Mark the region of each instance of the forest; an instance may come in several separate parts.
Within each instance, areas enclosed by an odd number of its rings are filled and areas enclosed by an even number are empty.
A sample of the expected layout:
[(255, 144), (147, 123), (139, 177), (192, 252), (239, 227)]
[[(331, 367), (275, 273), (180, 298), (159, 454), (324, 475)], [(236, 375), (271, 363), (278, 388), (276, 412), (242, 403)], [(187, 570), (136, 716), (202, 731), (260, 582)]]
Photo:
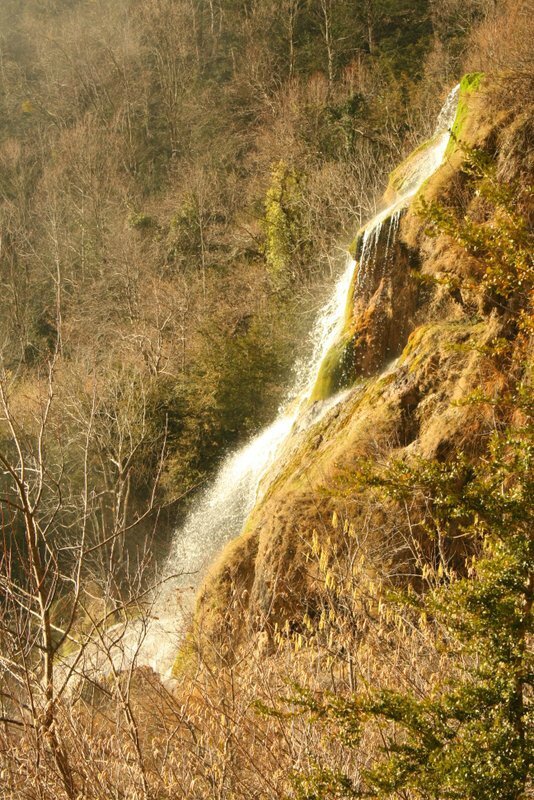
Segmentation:
[[(533, 454), (532, 425), (534, 74), (533, 0), (0, 0), (0, 797), (9, 800), (332, 800), (358, 798), (413, 800), (525, 800), (532, 795)], [(222, 517), (223, 540), (199, 545), (209, 559), (201, 570), (175, 557), (177, 533), (202, 524), (195, 514), (232, 459), (285, 414), (290, 409), (291, 432), (259, 471), (253, 499), (235, 530)], [(335, 343), (317, 360), (317, 327), (350, 254), (355, 266)], [(410, 168), (435, 145), (438, 114), (459, 83), (446, 150), (409, 194)], [(320, 368), (306, 402), (298, 407), (299, 374), (314, 358)], [(147, 649), (171, 653), (164, 671)]]

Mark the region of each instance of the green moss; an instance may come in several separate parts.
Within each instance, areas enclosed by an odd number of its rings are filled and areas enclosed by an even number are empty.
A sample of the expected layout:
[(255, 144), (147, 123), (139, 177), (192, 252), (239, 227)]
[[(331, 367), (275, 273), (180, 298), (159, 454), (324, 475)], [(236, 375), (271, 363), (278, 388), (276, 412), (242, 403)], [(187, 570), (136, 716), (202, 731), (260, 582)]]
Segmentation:
[(354, 260), (357, 260), (361, 249), (363, 237), (363, 231), (364, 230), (360, 229), (348, 248), (348, 252)]
[(332, 346), (322, 361), (317, 379), (310, 398), (311, 402), (327, 399), (352, 384), (354, 378), (351, 368), (353, 364), (352, 341), (344, 338)]
[[(353, 322), (354, 302), (357, 274), (357, 269), (354, 274), (347, 296), (344, 314), (343, 328), (339, 339), (329, 350), (321, 363), (316, 382), (310, 396), (310, 402), (326, 400), (338, 392), (351, 386), (357, 377), (354, 371), (354, 331)], [(356, 248), (360, 249), (361, 233), (355, 238)]]
[(479, 89), (484, 77), (484, 73), (480, 72), (475, 72), (464, 75), (460, 82), (460, 89), (457, 109), (451, 132), (451, 137), (445, 155), (449, 155), (454, 151), (461, 136), (462, 130), (468, 116), (470, 107), (469, 97)]
[(435, 326), (431, 325), (421, 325), (412, 332), (405, 347), (400, 356), (399, 363), (402, 364), (412, 356), (417, 349), (418, 349), (427, 333)]

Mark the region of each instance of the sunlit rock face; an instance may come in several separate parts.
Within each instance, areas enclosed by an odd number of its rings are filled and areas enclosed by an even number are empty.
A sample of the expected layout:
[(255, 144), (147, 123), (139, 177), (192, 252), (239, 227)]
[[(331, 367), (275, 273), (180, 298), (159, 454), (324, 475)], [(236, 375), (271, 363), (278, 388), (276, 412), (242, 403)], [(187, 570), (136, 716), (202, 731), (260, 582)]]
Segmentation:
[(415, 327), (417, 311), (422, 302), (420, 284), (413, 274), (420, 266), (419, 248), (408, 245), (402, 233), (403, 219), (412, 199), (442, 163), (455, 113), (459, 87), (455, 87), (446, 103), (433, 138), (402, 164), (395, 188), (390, 187), (384, 207), (357, 235), (348, 264), (319, 320), (314, 358), (293, 409), (294, 417), (286, 436), (280, 440), (270, 465), (259, 478), (256, 499), (241, 534), (214, 564), (198, 596), (198, 619), (207, 630), (223, 632), (228, 607), (237, 599), (243, 610), (239, 631), (263, 630), (264, 626), (291, 616), (298, 599), (297, 586), (306, 594), (307, 569), (302, 557), (303, 543), (328, 510), (329, 503), (322, 488), (326, 476), (332, 476), (339, 465), (367, 453), (371, 441), (392, 438), (408, 446), (420, 429), (413, 417), (422, 395), (407, 366), (396, 363)]

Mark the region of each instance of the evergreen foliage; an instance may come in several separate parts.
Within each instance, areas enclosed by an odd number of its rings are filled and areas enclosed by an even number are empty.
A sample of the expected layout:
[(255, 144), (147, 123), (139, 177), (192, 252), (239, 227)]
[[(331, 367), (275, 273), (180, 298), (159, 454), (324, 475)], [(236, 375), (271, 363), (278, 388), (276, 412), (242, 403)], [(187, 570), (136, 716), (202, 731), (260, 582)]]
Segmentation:
[(475, 466), (460, 458), (451, 463), (423, 462), (411, 466), (401, 461), (363, 479), (397, 501), (424, 495), (432, 510), (426, 524), (428, 536), (446, 541), (448, 536), (470, 540), (477, 554), (469, 560), (464, 575), (444, 563), (431, 566), (426, 575), (433, 575), (435, 587), (423, 595), (407, 594), (406, 603), (416, 610), (420, 625), (432, 624), (437, 630), (436, 647), (448, 651), (455, 666), (449, 675), (439, 676), (427, 696), (370, 688), (365, 694), (313, 703), (314, 713), (334, 720), (343, 734), (359, 730), (371, 719), (383, 724), (384, 756), (362, 773), (360, 785), (348, 788), (347, 780), (331, 776), (327, 783), (323, 772), (301, 779), (298, 798), (333, 797), (402, 797), (405, 790), (413, 790), (416, 797), (512, 800), (527, 797), (532, 755), (532, 711), (531, 694), (534, 675), (531, 649), (534, 549), (532, 534), (534, 511), (532, 503), (534, 451), (531, 428), (510, 429), (493, 437), (486, 457)]
[(303, 231), (302, 208), (304, 191), (298, 174), (284, 162), (280, 162), (272, 172), (271, 183), (266, 195), (265, 205), (266, 261), (274, 284), (279, 287), (286, 285), (296, 275), (298, 263), (303, 261), (306, 253), (306, 242), (302, 241)]
[[(492, 398), (504, 421), (493, 433), (481, 458), (475, 460), (462, 453), (448, 460), (391, 460), (380, 470), (372, 462), (361, 468), (356, 479), (363, 490), (374, 487), (383, 498), (394, 501), (398, 508), (423, 508), (418, 524), (427, 540), (437, 544), (434, 560), (416, 564), (421, 575), (420, 592), (383, 589), (379, 602), (388, 606), (390, 616), (405, 609), (414, 614), (411, 625), (434, 628), (434, 648), (450, 657), (448, 674), (435, 676), (429, 688), (419, 693), (369, 686), (366, 691), (347, 697), (332, 695), (321, 700), (305, 694), (295, 703), (350, 737), (350, 747), (357, 749), (364, 726), (377, 722), (382, 736), (382, 754), (360, 770), (358, 782), (320, 768), (296, 777), (296, 797), (307, 800), (318, 798), (394, 797), (447, 798), (459, 800), (517, 800), (528, 797), (531, 790), (534, 662), (532, 656), (534, 580), (534, 483), (530, 369), (526, 344), (532, 318), (532, 231), (525, 213), (531, 188), (500, 180), (494, 160), (484, 152), (464, 146), (464, 173), (470, 183), (470, 193), (483, 204), (484, 214), (477, 203), (461, 216), (456, 205), (420, 204), (431, 235), (446, 234), (476, 260), (482, 287), (492, 294), (494, 307), (514, 320), (522, 333), (515, 341), (515, 361), (520, 360), (519, 379), (503, 397)], [(472, 555), (465, 560), (448, 555), (459, 541)], [(498, 361), (512, 343), (489, 350), (489, 358)], [(333, 585), (325, 559), (325, 588)], [(459, 287), (466, 289), (471, 277), (466, 274)], [(486, 403), (487, 398), (473, 397), (471, 402)]]
[(489, 301), (503, 312), (519, 315), (521, 324), (528, 324), (530, 294), (534, 281), (533, 247), (534, 239), (527, 212), (532, 196), (532, 186), (516, 180), (512, 185), (499, 179), (496, 163), (490, 154), (482, 150), (468, 147), (459, 143), (465, 158), (463, 169), (469, 184), (474, 187), (481, 206), (478, 215), (469, 214), (460, 219), (458, 209), (435, 202), (428, 204), (422, 199), (421, 204), (421, 213), (427, 220), (427, 233), (431, 235), (446, 234), (465, 250), (480, 266), (479, 277), (482, 290), (486, 292)]

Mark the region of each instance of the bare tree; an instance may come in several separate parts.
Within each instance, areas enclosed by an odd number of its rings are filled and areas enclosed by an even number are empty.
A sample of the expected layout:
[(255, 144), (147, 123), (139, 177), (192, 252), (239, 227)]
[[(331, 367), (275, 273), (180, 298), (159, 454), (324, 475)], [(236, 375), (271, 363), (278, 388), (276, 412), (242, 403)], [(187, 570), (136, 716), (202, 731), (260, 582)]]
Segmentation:
[(302, 7), (302, 0), (284, 0), (284, 13), (288, 39), (288, 55), (289, 65), (288, 76), (290, 80), (293, 79), (295, 67), (295, 36), (297, 20)]
[[(127, 621), (135, 611), (139, 626), (144, 618), (144, 599), (149, 597), (150, 538), (145, 531), (137, 558), (124, 548), (127, 537), (146, 521), (157, 521), (157, 491), (165, 447), (165, 435), (161, 438), (155, 473), (143, 509), (130, 498), (135, 457), (147, 442), (146, 397), (141, 387), (135, 397), (137, 413), (114, 398), (115, 408), (107, 403), (111, 398), (99, 396), (97, 382), (81, 401), (73, 394), (66, 396), (59, 345), (48, 363), (38, 391), (28, 398), (21, 375), (2, 368), (0, 375), (0, 501), (2, 508), (2, 556), (0, 560), (0, 715), (7, 730), (24, 730), (34, 743), (35, 767), (52, 759), (66, 797), (78, 797), (77, 781), (58, 715), (74, 681), (94, 680), (102, 672), (94, 666), (99, 641), (105, 643), (104, 652), (112, 650), (107, 630), (121, 620)], [(108, 659), (134, 750), (140, 756), (135, 720), (113, 659)]]

